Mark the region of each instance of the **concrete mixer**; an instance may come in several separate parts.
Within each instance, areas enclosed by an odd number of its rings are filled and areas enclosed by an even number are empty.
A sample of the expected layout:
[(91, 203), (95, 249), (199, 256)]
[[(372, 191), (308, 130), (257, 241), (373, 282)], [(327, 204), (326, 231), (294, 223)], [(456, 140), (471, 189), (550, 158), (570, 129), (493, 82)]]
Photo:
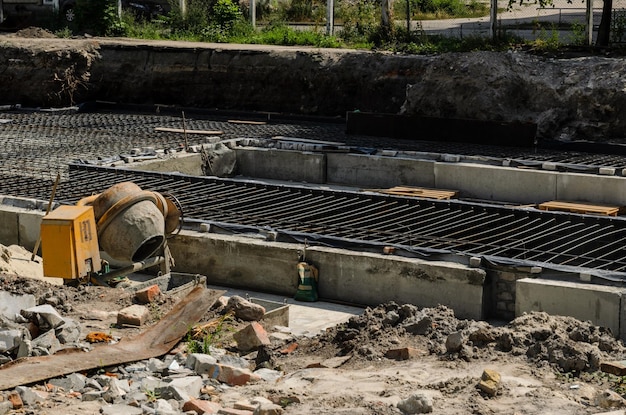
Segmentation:
[[(143, 190), (137, 185), (131, 182), (123, 182), (113, 186), (102, 193), (81, 199), (76, 205), (62, 205), (43, 217), (41, 228), (41, 244), (44, 276), (63, 278), (65, 283), (105, 282), (111, 284), (115, 279), (143, 269), (159, 265), (162, 274), (169, 273), (173, 262), (166, 243), (167, 237), (180, 228), (182, 212), (177, 200), (155, 192)], [(109, 267), (109, 262), (101, 258), (102, 252), (123, 266), (113, 271)]]

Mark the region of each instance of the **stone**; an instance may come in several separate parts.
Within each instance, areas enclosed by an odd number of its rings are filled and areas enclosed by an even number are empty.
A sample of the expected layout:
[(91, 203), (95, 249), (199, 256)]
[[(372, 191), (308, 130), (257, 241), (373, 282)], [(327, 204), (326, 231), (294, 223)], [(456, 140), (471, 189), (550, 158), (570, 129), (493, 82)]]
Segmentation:
[(254, 410), (253, 415), (278, 415), (283, 414), (284, 410), (280, 405), (277, 405), (273, 403), (262, 403)]
[(250, 368), (250, 360), (244, 357), (237, 356), (229, 354), (225, 354), (217, 358), (219, 364), (226, 365), (246, 369)]
[(139, 304), (148, 304), (153, 302), (161, 295), (161, 291), (158, 285), (155, 284), (153, 285), (137, 291), (135, 294), (135, 298)]
[(445, 344), (447, 352), (450, 353), (458, 352), (462, 348), (464, 340), (464, 336), (463, 336), (462, 332), (458, 331), (450, 334), (447, 338)]
[(187, 376), (189, 377), (178, 378), (173, 380), (164, 387), (158, 388), (156, 389), (164, 399), (173, 399), (187, 401), (193, 398), (198, 398), (200, 394), (200, 391), (203, 385), (202, 378), (199, 376)]
[(31, 308), (36, 306), (36, 299), (34, 295), (28, 294), (20, 295), (11, 293), (7, 291), (0, 291), (0, 315), (5, 317), (11, 321), (15, 321), (17, 316), (19, 315), (22, 310)]
[(61, 348), (61, 345), (57, 338), (56, 338), (54, 330), (49, 330), (31, 341), (32, 351), (32, 355), (49, 355), (53, 354)]
[(35, 319), (38, 323), (39, 327), (43, 327), (47, 328), (54, 329), (62, 325), (65, 321), (61, 315), (49, 304), (45, 304), (33, 307), (21, 311), (21, 315), (27, 318), (32, 321)]
[(185, 365), (189, 368), (195, 371), (199, 375), (208, 374), (214, 369), (214, 365), (218, 362), (216, 358), (210, 355), (197, 353), (188, 355)]
[(112, 405), (105, 405), (99, 410), (102, 415), (143, 415), (143, 409), (124, 404), (114, 404)]
[(397, 408), (401, 410), (403, 414), (408, 415), (414, 414), (429, 413), (433, 411), (432, 403), (432, 399), (428, 396), (424, 394), (420, 393), (416, 393), (405, 399), (397, 403)]
[(237, 348), (243, 352), (254, 350), (263, 345), (270, 345), (271, 343), (265, 329), (257, 322), (253, 322), (246, 326), (245, 328), (234, 334), (233, 338), (237, 343)]
[(4, 401), (0, 402), (0, 415), (3, 415), (8, 414), (11, 410), (12, 412), (13, 407), (12, 403), (9, 401)]
[(82, 394), (81, 400), (86, 402), (89, 401), (94, 401), (102, 398), (103, 400), (104, 391), (90, 391), (82, 393)]
[(183, 404), (183, 411), (193, 411), (199, 415), (206, 414), (214, 414), (218, 413), (221, 408), (219, 404), (206, 400), (192, 398)]
[(64, 320), (64, 324), (63, 324), (55, 329), (55, 335), (58, 340), (62, 344), (74, 343), (79, 341), (81, 336), (81, 329), (79, 324), (73, 319), (65, 317)]
[(87, 377), (81, 374), (74, 373), (62, 378), (57, 378), (51, 379), (48, 383), (62, 388), (66, 391), (80, 391), (86, 386)]
[(229, 300), (225, 309), (225, 311), (233, 311), (235, 316), (240, 319), (247, 321), (257, 321), (262, 319), (265, 314), (265, 308), (260, 305), (251, 302), (239, 296), (232, 296)]
[(385, 356), (386, 358), (396, 360), (407, 360), (419, 356), (423, 356), (429, 354), (426, 351), (410, 347), (403, 347), (405, 348), (394, 349), (390, 349), (386, 351)]
[(7, 329), (3, 330), (0, 330), (0, 353), (3, 353), (7, 351), (11, 351), (19, 347), (23, 337), (23, 331), (16, 329)]
[(45, 401), (46, 396), (34, 389), (24, 386), (19, 386), (14, 389), (19, 393), (22, 400), (26, 405), (31, 406), (41, 402)]
[(248, 402), (242, 401), (236, 401), (233, 406), (235, 409), (246, 410), (253, 412), (256, 408), (257, 404), (253, 404)]
[(501, 379), (501, 375), (496, 371), (489, 369), (485, 369), (482, 374), (481, 379), (478, 385), (479, 389), (488, 395), (494, 397), (497, 393), (500, 385)]
[(168, 365), (163, 361), (156, 358), (150, 358), (147, 363), (146, 366), (147, 370), (151, 372), (162, 372), (168, 368)]
[(118, 312), (117, 317), (117, 324), (120, 326), (128, 325), (135, 326), (140, 326), (144, 324), (148, 319), (150, 313), (148, 308), (144, 306), (140, 305), (133, 305), (123, 309)]

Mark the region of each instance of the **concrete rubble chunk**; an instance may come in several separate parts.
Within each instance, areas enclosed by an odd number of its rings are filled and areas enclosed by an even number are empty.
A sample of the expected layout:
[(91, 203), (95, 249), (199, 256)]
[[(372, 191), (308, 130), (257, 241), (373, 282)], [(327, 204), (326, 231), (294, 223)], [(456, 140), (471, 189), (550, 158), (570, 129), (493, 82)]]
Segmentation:
[(34, 295), (28, 294), (19, 295), (4, 291), (0, 291), (0, 315), (11, 321), (15, 321), (16, 316), (20, 315), (22, 310), (31, 308), (36, 306), (36, 299)]
[(52, 355), (61, 348), (61, 344), (56, 337), (53, 330), (49, 330), (31, 341), (32, 351), (32, 355), (41, 356), (48, 355)]
[(64, 317), (64, 324), (63, 324), (55, 329), (55, 334), (57, 338), (61, 344), (67, 344), (74, 343), (79, 341), (81, 337), (81, 330), (80, 326), (74, 319), (70, 318)]
[(22, 310), (21, 315), (32, 321), (37, 320), (39, 327), (54, 329), (64, 324), (65, 322), (64, 318), (49, 304), (41, 305)]
[(216, 358), (210, 355), (198, 353), (195, 353), (188, 355), (185, 365), (189, 368), (195, 371), (198, 375), (209, 374), (211, 370), (213, 370), (214, 366), (217, 362)]
[(237, 356), (229, 354), (222, 355), (218, 358), (218, 363), (225, 365), (246, 369), (250, 368), (250, 361), (244, 357)]
[(16, 329), (7, 329), (3, 330), (0, 330), (0, 353), (3, 353), (7, 351), (11, 351), (19, 347), (24, 335), (23, 331)]
[(251, 302), (237, 295), (230, 297), (226, 306), (225, 311), (227, 312), (231, 311), (234, 312), (235, 317), (247, 321), (257, 321), (263, 318), (265, 314), (265, 308), (262, 306)]
[(13, 407), (12, 403), (9, 401), (4, 401), (0, 402), (0, 415), (3, 415), (8, 414), (11, 410), (12, 412)]
[(233, 338), (237, 343), (238, 349), (245, 352), (257, 349), (259, 346), (272, 344), (267, 333), (260, 323), (256, 322), (252, 322), (243, 329), (234, 334)]
[(87, 381), (87, 377), (81, 374), (74, 373), (62, 378), (57, 378), (51, 379), (48, 383), (62, 388), (66, 391), (81, 391), (85, 386)]
[(128, 325), (133, 326), (140, 326), (144, 324), (148, 319), (149, 315), (149, 310), (147, 307), (140, 305), (132, 305), (119, 311), (117, 317), (117, 324), (120, 326)]
[(14, 389), (19, 393), (22, 400), (26, 405), (31, 406), (37, 403), (42, 402), (46, 400), (46, 396), (43, 395), (38, 391), (29, 387), (23, 386), (19, 386)]
[(397, 408), (401, 410), (403, 414), (408, 415), (426, 413), (431, 413), (433, 410), (432, 403), (432, 399), (428, 396), (422, 393), (416, 393), (405, 399), (397, 403)]
[(201, 387), (203, 386), (202, 377), (198, 376), (187, 376), (189, 377), (177, 378), (168, 383), (167, 386), (157, 388), (156, 391), (159, 392), (160, 396), (166, 399), (173, 399), (187, 401), (193, 398), (199, 398)]
[(478, 385), (478, 388), (485, 393), (490, 396), (495, 396), (497, 393), (500, 386), (501, 379), (501, 375), (497, 371), (490, 369), (485, 369), (482, 374), (481, 379)]

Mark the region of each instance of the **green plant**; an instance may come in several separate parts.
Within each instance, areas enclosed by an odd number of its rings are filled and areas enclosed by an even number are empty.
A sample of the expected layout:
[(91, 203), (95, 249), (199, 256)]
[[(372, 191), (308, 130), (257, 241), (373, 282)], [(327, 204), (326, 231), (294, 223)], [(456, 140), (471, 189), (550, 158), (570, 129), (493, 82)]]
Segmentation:
[(224, 336), (225, 332), (231, 329), (225, 325), (232, 320), (232, 314), (226, 314), (202, 326), (195, 327), (189, 330), (186, 337), (187, 348), (188, 354), (197, 353), (210, 354), (210, 348), (218, 343), (220, 339)]
[(75, 8), (76, 12), (76, 23), (78, 27), (88, 30), (96, 35), (118, 36), (125, 34), (125, 24), (119, 19), (117, 6), (117, 2), (113, 0), (77, 0)]
[(150, 402), (154, 402), (160, 399), (160, 394), (158, 391), (151, 389), (144, 389), (143, 391), (147, 398), (147, 401)]
[(230, 30), (233, 26), (235, 21), (236, 21), (242, 17), (242, 12), (237, 4), (236, 4), (231, 0), (217, 0), (212, 9), (212, 18), (213, 22), (221, 28), (225, 30)]

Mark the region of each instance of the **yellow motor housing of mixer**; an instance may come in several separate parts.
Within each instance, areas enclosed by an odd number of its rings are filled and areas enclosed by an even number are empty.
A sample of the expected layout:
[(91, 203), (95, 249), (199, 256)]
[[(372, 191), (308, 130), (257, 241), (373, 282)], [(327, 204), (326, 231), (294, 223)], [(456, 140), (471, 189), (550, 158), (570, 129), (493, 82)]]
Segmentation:
[(43, 263), (44, 276), (61, 278), (68, 280), (85, 280), (89, 278), (90, 274), (100, 272), (102, 267), (100, 255), (94, 210), (92, 206), (70, 206), (62, 205), (43, 217), (41, 227), (41, 243), (42, 255), (45, 259)]

